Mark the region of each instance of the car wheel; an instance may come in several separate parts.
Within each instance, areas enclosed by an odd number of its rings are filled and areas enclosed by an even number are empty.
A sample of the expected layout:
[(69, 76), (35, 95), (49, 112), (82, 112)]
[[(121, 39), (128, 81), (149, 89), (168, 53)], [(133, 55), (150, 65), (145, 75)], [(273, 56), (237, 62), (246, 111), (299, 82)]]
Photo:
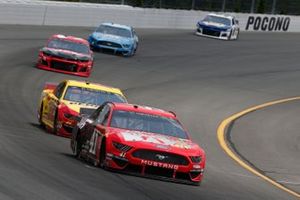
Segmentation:
[(39, 115), (39, 120), (38, 118), (40, 126), (41, 126), (43, 129), (45, 125), (42, 120), (43, 110), (43, 103), (42, 103), (40, 108)]
[(100, 154), (99, 159), (99, 164), (100, 168), (106, 169), (106, 157), (105, 159), (106, 155), (106, 145), (105, 138), (103, 138), (101, 144)]
[(134, 50), (134, 54), (135, 54), (138, 48), (138, 44), (137, 42), (136, 47)]
[(81, 134), (79, 133), (77, 134), (77, 138), (75, 139), (74, 140), (74, 155), (76, 158), (80, 158), (81, 150), (82, 147), (81, 142), (79, 137), (80, 137), (78, 134)]
[(238, 29), (236, 37), (235, 41), (236, 40), (238, 40), (240, 31)]
[(227, 39), (228, 41), (231, 40), (232, 32), (232, 30), (231, 30), (229, 35)]
[(58, 111), (56, 111), (55, 114), (53, 126), (53, 134), (57, 135), (58, 133), (58, 123), (57, 125), (58, 117)]

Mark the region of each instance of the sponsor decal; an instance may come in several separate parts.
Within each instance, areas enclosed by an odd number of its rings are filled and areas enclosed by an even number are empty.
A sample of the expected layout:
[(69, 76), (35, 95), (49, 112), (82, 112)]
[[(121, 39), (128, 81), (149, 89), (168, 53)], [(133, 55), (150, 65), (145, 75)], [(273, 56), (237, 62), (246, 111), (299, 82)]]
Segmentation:
[(255, 17), (253, 16), (249, 16), (248, 19), (245, 29), (246, 30), (265, 31), (288, 31), (291, 20), (290, 17), (269, 17), (267, 16), (263, 17), (259, 16)]
[(158, 144), (154, 147), (161, 149), (169, 149), (169, 146), (165, 145)]
[(146, 160), (141, 160), (141, 164), (144, 165), (152, 166), (157, 167), (169, 169), (178, 170), (178, 165), (166, 163), (162, 163), (154, 161)]
[(122, 133), (122, 137), (123, 135), (125, 141), (144, 142), (152, 143), (157, 145), (161, 145), (157, 148), (167, 149), (168, 146), (170, 146), (185, 149), (191, 149), (192, 147), (192, 143), (188, 140), (183, 139), (159, 135), (157, 134), (146, 133), (137, 131), (123, 131)]

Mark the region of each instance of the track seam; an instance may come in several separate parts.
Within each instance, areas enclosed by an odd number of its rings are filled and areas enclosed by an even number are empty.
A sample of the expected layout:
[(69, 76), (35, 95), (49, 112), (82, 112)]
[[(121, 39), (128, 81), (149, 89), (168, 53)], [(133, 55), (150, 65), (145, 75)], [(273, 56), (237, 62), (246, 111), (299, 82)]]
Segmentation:
[(258, 169), (254, 166), (248, 163), (247, 160), (243, 160), (243, 158), (236, 152), (228, 141), (227, 138), (228, 134), (227, 133), (228, 127), (232, 126), (234, 121), (243, 116), (252, 112), (271, 106), (278, 104), (285, 103), (291, 101), (300, 100), (300, 95), (299, 97), (295, 97), (283, 99), (278, 100), (269, 102), (252, 107), (237, 113), (223, 120), (218, 127), (217, 131), (217, 135), (218, 141), (221, 147), (229, 157), (230, 157), (240, 165), (244, 168), (252, 173), (257, 176), (263, 179), (269, 183), (282, 190), (300, 199), (300, 194), (277, 182), (271, 178), (265, 175)]

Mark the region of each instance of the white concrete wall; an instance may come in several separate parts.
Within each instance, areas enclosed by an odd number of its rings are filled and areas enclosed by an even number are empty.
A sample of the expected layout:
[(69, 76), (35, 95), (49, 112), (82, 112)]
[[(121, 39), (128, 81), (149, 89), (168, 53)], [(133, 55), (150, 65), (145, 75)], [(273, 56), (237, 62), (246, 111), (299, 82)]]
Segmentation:
[[(82, 26), (94, 27), (106, 21), (130, 25), (137, 28), (159, 28), (182, 29), (194, 29), (198, 20), (203, 18), (208, 12), (198, 11), (177, 10), (165, 9), (152, 9), (134, 8), (129, 6), (101, 4), (79, 3), (56, 2), (50, 1), (24, 0), (0, 0), (0, 24), (17, 24), (40, 25)], [(277, 31), (300, 32), (300, 16), (282, 16), (242, 14), (238, 13), (236, 14), (232, 13), (239, 18), (241, 30), (244, 31), (248, 22), (249, 16), (253, 16), (255, 21), (248, 27), (248, 31), (276, 31), (272, 28), (275, 19), (282, 17), (285, 20), (289, 21), (289, 25), (286, 30), (276, 30)], [(270, 20), (272, 16), (276, 18), (274, 19)], [(263, 18), (267, 16), (267, 20)], [(269, 23), (271, 21), (271, 26)]]

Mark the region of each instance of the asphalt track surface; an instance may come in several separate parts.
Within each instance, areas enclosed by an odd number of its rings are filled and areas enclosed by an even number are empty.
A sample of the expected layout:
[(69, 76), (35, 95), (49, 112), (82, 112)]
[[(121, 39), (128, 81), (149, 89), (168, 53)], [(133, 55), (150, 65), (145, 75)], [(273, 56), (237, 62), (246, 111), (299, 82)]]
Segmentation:
[[(37, 104), (44, 83), (48, 81), (54, 82), (66, 79), (84, 79), (77, 77), (39, 70), (34, 67), (38, 51), (51, 34), (62, 33), (85, 37), (91, 32), (92, 28), (20, 26), (10, 26), (0, 25), (0, 32), (0, 153), (0, 199), (123, 199), (159, 199), (236, 200), (265, 199), (292, 200), (296, 198), (246, 171), (227, 156), (217, 143), (216, 130), (220, 122), (225, 118), (248, 107), (276, 99), (300, 95), (300, 68), (299, 63), (300, 35), (284, 33), (242, 33), (239, 41), (227, 42), (193, 36), (192, 31), (164, 30), (137, 30), (141, 40), (139, 49), (135, 57), (129, 58), (100, 53), (95, 54), (95, 67), (89, 80), (118, 87), (124, 90), (130, 102), (149, 105), (175, 111), (194, 139), (198, 143), (207, 151), (207, 166), (204, 179), (200, 187), (172, 183), (114, 173), (95, 168), (73, 158), (70, 151), (68, 139), (52, 135), (39, 128), (36, 117)], [(292, 102), (264, 109), (250, 114), (236, 121), (230, 132), (231, 141), (241, 154), (268, 175), (290, 188), (300, 192), (299, 155), (299, 102)]]

